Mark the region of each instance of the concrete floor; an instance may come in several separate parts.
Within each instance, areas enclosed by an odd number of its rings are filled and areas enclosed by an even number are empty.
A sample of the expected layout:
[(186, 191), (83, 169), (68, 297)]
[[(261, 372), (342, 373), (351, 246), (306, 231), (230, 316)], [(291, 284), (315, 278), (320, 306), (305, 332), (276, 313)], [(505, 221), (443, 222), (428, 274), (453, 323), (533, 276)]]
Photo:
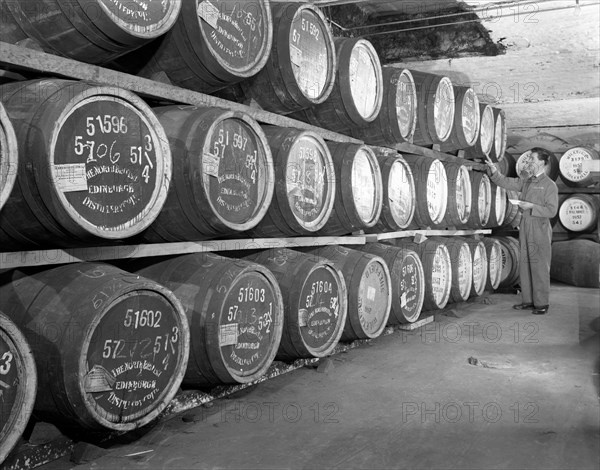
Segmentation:
[[(465, 303), (436, 317), (436, 322), (414, 332), (399, 332), (380, 338), (367, 345), (333, 357), (334, 368), (325, 374), (308, 367), (268, 381), (231, 397), (185, 414), (187, 423), (179, 416), (161, 423), (135, 442), (110, 448), (104, 456), (76, 467), (95, 469), (131, 468), (136, 469), (320, 469), (329, 468), (352, 469), (428, 468), (469, 469), (497, 468), (600, 469), (599, 369), (600, 365), (600, 291), (555, 284), (552, 289), (550, 313), (542, 317), (510, 309), (520, 298), (512, 294), (495, 294), (488, 297), (489, 303)], [(66, 459), (41, 467), (47, 470), (74, 466)]]

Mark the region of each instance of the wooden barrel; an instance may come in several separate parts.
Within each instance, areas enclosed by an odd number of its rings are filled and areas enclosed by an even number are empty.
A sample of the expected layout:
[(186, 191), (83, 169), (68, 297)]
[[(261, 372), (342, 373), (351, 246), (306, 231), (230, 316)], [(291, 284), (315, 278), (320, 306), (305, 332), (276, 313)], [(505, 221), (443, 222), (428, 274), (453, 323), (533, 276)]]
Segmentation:
[[(555, 154), (547, 149), (540, 148), (542, 152), (545, 152), (548, 156), (548, 164), (545, 165), (544, 170), (547, 175), (554, 181), (558, 178), (559, 172), (559, 164)], [(528, 166), (532, 162), (531, 156), (532, 150), (528, 150), (521, 154), (517, 160), (516, 167), (517, 176), (521, 177)]]
[(425, 280), (423, 266), (419, 256), (414, 250), (381, 243), (368, 243), (358, 247), (362, 251), (376, 255), (384, 259), (389, 269), (392, 282), (392, 298), (391, 311), (387, 323), (392, 325), (399, 324), (412, 323), (418, 320), (423, 304), (425, 292)]
[(417, 145), (441, 144), (447, 141), (451, 134), (455, 111), (454, 93), (452, 81), (445, 76), (411, 70), (415, 84), (417, 95), (417, 123), (413, 141)]
[(407, 69), (385, 66), (382, 70), (383, 92), (382, 107), (376, 118), (362, 127), (352, 129), (351, 134), (355, 137), (362, 140), (366, 143), (372, 145), (392, 146), (404, 142), (412, 143), (417, 121), (417, 95), (414, 80), (411, 72)]
[(442, 223), (446, 214), (448, 201), (448, 181), (445, 167), (441, 161), (433, 158), (413, 155), (404, 155), (404, 156), (413, 174), (415, 185), (416, 206), (413, 220), (412, 227), (425, 229)]
[(405, 159), (401, 157), (397, 152), (392, 151), (385, 153), (374, 150), (379, 160), (382, 176), (383, 198), (383, 204), (381, 214), (377, 223), (372, 227), (366, 230), (367, 232), (374, 233), (403, 230), (409, 227), (413, 219), (416, 205), (415, 188), (414, 179), (410, 168)]
[(19, 326), (31, 345), (37, 365), (39, 392), (35, 406), (36, 416), (63, 424), (95, 430), (107, 429), (126, 431), (145, 425), (158, 416), (176, 394), (184, 374), (189, 355), (189, 328), (182, 305), (170, 291), (156, 283), (111, 266), (97, 263), (79, 263), (38, 271), (13, 271), (6, 274), (0, 286), (0, 308)]
[(505, 176), (512, 177), (517, 177), (516, 168), (516, 161), (512, 154), (505, 152), (503, 158), (499, 160), (497, 167), (501, 174)]
[(458, 303), (466, 301), (470, 295), (473, 282), (473, 265), (472, 261), (471, 250), (467, 242), (462, 237), (435, 237), (434, 239), (444, 244), (447, 248), (450, 256), (452, 275), (452, 280), (449, 301), (449, 303)]
[(373, 227), (379, 219), (383, 204), (383, 187), (380, 166), (377, 158), (374, 152), (370, 147), (363, 145), (328, 142), (327, 144), (331, 151), (335, 169), (336, 181), (340, 182), (336, 187), (336, 193), (333, 209), (330, 217), (323, 229), (318, 232), (319, 235), (340, 235)]
[(486, 285), (486, 289), (493, 291), (497, 289), (501, 281), (502, 273), (502, 252), (500, 242), (494, 238), (490, 237), (483, 237), (483, 241), (485, 245), (487, 258), (488, 272)]
[(465, 226), (469, 228), (478, 229), (487, 225), (490, 217), (492, 202), (492, 184), (486, 173), (475, 171), (470, 172), (471, 180), (472, 196), (471, 213)]
[(245, 259), (264, 265), (274, 274), (282, 291), (284, 307), (283, 331), (280, 346), (276, 356), (277, 360), (292, 361), (299, 358), (323, 357), (331, 354), (342, 334), (347, 317), (347, 290), (343, 275), (339, 269), (329, 260), (293, 250), (278, 248), (259, 252), (246, 256)]
[(467, 237), (464, 238), (471, 250), (473, 282), (471, 288), (471, 292), (470, 297), (481, 296), (485, 290), (488, 280), (488, 275), (489, 271), (488, 264), (486, 247), (483, 240)]
[(446, 174), (448, 188), (447, 209), (441, 224), (435, 224), (438, 226), (455, 228), (464, 226), (469, 219), (471, 213), (472, 203), (472, 197), (471, 178), (467, 167), (458, 163), (450, 162), (443, 162)]
[(335, 46), (338, 66), (334, 85), (331, 94), (324, 102), (310, 108), (293, 113), (290, 117), (337, 132), (348, 133), (354, 128), (360, 128), (373, 121), (378, 115), (382, 106), (383, 90), (382, 70), (377, 53), (369, 41), (359, 38), (335, 38)]
[(451, 131), (448, 140), (441, 145), (442, 151), (448, 151), (468, 148), (474, 146), (479, 136), (480, 116), (480, 111), (479, 100), (475, 92), (472, 87), (454, 86), (455, 115)]
[(505, 154), (507, 142), (507, 124), (504, 110), (498, 108), (492, 107), (492, 109), (494, 120), (494, 125), (493, 144), (491, 147), (489, 155), (494, 162), (503, 160)]
[(420, 243), (416, 243), (402, 239), (397, 239), (394, 244), (399, 247), (415, 251), (419, 256), (422, 262), (425, 282), (425, 289), (423, 305), (423, 310), (428, 311), (442, 309), (446, 306), (449, 300), (452, 283), (452, 265), (449, 251), (445, 244), (436, 239), (428, 239)]
[(271, 204), (261, 222), (250, 232), (252, 236), (260, 237), (305, 235), (312, 234), (322, 228), (328, 220), (332, 212), (337, 184), (337, 179), (330, 150), (323, 139), (317, 133), (289, 128), (281, 128), (274, 126), (263, 126), (275, 163), (275, 189)]
[[(550, 271), (551, 278), (574, 286), (583, 287), (600, 288), (600, 244), (590, 240), (578, 239), (560, 242), (556, 242), (552, 244), (552, 257)], [(598, 308), (592, 305), (588, 306), (593, 309)]]
[(488, 221), (483, 226), (486, 228), (494, 228), (502, 226), (507, 213), (507, 204), (508, 206), (507, 191), (503, 188), (498, 186), (490, 181), (491, 187), (490, 210)]
[(140, 62), (142, 66), (135, 66), (139, 75), (151, 78), (160, 73), (164, 73), (173, 84), (189, 89), (204, 92), (211, 92), (253, 76), (264, 67), (270, 54), (273, 38), (273, 27), (269, 0), (246, 2), (234, 0), (221, 0), (217, 2), (203, 1), (182, 1), (182, 11), (175, 25), (160, 41), (122, 59), (120, 63), (128, 61)]
[(143, 236), (149, 241), (182, 241), (203, 239), (252, 229), (264, 216), (271, 202), (274, 185), (274, 170), (271, 152), (266, 136), (256, 121), (246, 114), (217, 108), (199, 108), (191, 106), (169, 106), (154, 109), (168, 137), (173, 157), (173, 178), (165, 205), (155, 221)]
[(262, 265), (243, 260), (227, 258), (209, 253), (198, 253), (171, 258), (160, 262), (146, 260), (134, 264), (137, 274), (153, 280), (172, 290), (184, 307), (190, 327), (190, 355), (183, 383), (193, 387), (203, 387), (235, 383), (248, 383), (264, 375), (274, 358), (280, 343), (283, 324), (283, 300), (277, 281), (271, 272)]
[(18, 328), (10, 319), (0, 312), (0, 465), (4, 461), (9, 453), (17, 443), (26, 427), (33, 410), (37, 388), (37, 375), (35, 361), (30, 347), (24, 336)]
[(0, 211), (11, 193), (17, 176), (18, 162), (18, 144), (13, 126), (1, 102), (0, 103)]
[(519, 281), (519, 264), (520, 252), (519, 243), (517, 239), (513, 237), (503, 236), (493, 237), (500, 243), (501, 255), (501, 271), (499, 287), (512, 287)]
[(516, 227), (518, 226), (517, 219), (520, 213), (519, 210), (519, 206), (515, 205), (510, 202), (510, 199), (518, 199), (519, 197), (518, 192), (510, 190), (506, 191), (507, 200), (506, 207), (505, 216), (504, 220), (502, 224), (503, 227), (510, 227), (508, 226)]
[(598, 196), (590, 194), (574, 194), (568, 196), (561, 204), (558, 211), (559, 219), (562, 226), (569, 231), (583, 233), (594, 231), (597, 229), (600, 210), (600, 201)]
[(139, 233), (152, 223), (165, 202), (171, 176), (171, 154), (166, 134), (150, 108), (134, 94), (116, 87), (98, 86), (82, 82), (48, 79), (9, 84), (0, 87), (0, 97), (15, 128), (20, 152), (19, 174), (12, 194), (4, 205), (0, 226), (10, 237), (0, 236), (2, 243), (24, 245), (66, 246), (84, 242), (123, 239)]
[(472, 158), (481, 159), (490, 155), (494, 142), (495, 123), (493, 110), (491, 106), (486, 104), (480, 103), (480, 118), (479, 135), (473, 147), (467, 148), (465, 154), (466, 158), (474, 159)]
[[(589, 186), (598, 180), (598, 166), (596, 161), (600, 159), (598, 152), (590, 147), (573, 147), (565, 152), (561, 157), (559, 161), (559, 167), (561, 179), (567, 186), (574, 187), (585, 187)], [(596, 169), (591, 167), (596, 162)]]
[(272, 3), (273, 29), (273, 43), (270, 56), (262, 70), (251, 78), (241, 83), (242, 90), (246, 100), (253, 100), (263, 108), (276, 113), (285, 114), (322, 103), (329, 97), (334, 84), (337, 65), (333, 36), (326, 19), (320, 9), (308, 3), (281, 3)]
[(28, 38), (35, 40), (45, 51), (90, 63), (104, 63), (135, 49), (164, 34), (173, 26), (179, 14), (183, 2), (179, 0), (152, 0), (143, 2), (102, 0), (92, 1), (47, 0), (43, 2), (34, 2), (14, 0), (7, 0), (0, 3), (0, 41), (16, 44)]
[(347, 301), (348, 309), (345, 324), (341, 338), (342, 341), (351, 341), (359, 339), (371, 339), (379, 336), (383, 331), (388, 321), (392, 302), (392, 282), (387, 264), (382, 258), (376, 255), (337, 245), (339, 246), (326, 246), (302, 250), (314, 256), (329, 259), (342, 272), (347, 288)]

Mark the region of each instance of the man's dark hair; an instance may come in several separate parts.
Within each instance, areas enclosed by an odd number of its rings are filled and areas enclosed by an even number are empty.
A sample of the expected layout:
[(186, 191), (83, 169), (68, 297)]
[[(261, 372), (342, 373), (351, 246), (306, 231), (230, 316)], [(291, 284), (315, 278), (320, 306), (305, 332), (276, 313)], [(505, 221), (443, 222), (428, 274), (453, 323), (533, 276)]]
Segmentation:
[(535, 147), (530, 149), (531, 154), (535, 153), (538, 155), (538, 159), (544, 162), (544, 166), (549, 164), (550, 155), (551, 156), (549, 151), (545, 149), (539, 147)]

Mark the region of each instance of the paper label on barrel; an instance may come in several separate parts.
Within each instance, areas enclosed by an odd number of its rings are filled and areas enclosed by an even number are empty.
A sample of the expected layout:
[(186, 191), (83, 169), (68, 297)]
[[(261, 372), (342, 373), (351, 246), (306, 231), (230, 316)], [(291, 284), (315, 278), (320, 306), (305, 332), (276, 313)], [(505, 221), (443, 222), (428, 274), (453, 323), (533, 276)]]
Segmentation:
[(592, 160), (592, 154), (585, 148), (578, 147), (567, 150), (560, 159), (559, 166), (560, 171), (564, 178), (573, 182), (578, 182), (589, 176), (590, 172), (589, 168), (584, 163)]
[[(320, 17), (310, 10), (304, 9), (293, 18), (289, 39), (291, 60), (294, 77), (302, 93), (310, 99), (317, 99), (322, 95), (330, 75), (328, 55), (332, 51), (328, 51), (327, 42), (329, 34)], [(300, 53), (294, 52), (294, 48), (298, 49)]]
[(216, 29), (217, 27), (219, 16), (219, 9), (210, 2), (211, 1), (206, 0), (198, 4), (197, 11), (198, 16), (207, 22), (211, 27)]
[[(367, 335), (372, 335), (379, 331), (387, 319), (389, 292), (390, 287), (384, 269), (380, 262), (370, 262), (363, 274), (359, 287), (357, 308), (361, 327)], [(348, 312), (349, 316), (354, 312)]]
[(86, 163), (81, 163), (79, 164), (74, 164), (54, 165), (54, 169), (55, 183), (58, 189), (63, 192), (78, 191), (87, 191), (88, 187), (86, 173)]
[(20, 363), (20, 356), (16, 347), (12, 339), (6, 335), (5, 331), (0, 329), (0, 436), (6, 436), (6, 432), (10, 432), (9, 428), (5, 429), (5, 426), (11, 426), (15, 423), (10, 417), (19, 417), (23, 406), (20, 402), (23, 391), (21, 390), (23, 386), (20, 382), (19, 373)]
[(202, 36), (201, 40), (206, 44), (211, 55), (216, 57), (221, 65), (229, 72), (235, 75), (249, 72), (254, 69), (263, 59), (268, 52), (268, 34), (270, 26), (269, 12), (265, 8), (265, 2), (261, 1), (256, 2), (233, 0), (223, 0), (212, 2), (207, 0), (201, 1), (196, 0), (198, 20)]
[(232, 323), (230, 324), (220, 325), (219, 330), (219, 343), (220, 347), (234, 345), (238, 342), (238, 323)]
[(403, 292), (400, 299), (401, 299), (401, 306), (402, 308), (406, 307), (407, 303), (407, 293), (405, 292)]
[[(119, 231), (137, 224), (152, 209), (158, 194), (157, 185), (162, 185), (162, 152), (156, 150), (161, 144), (156, 133), (144, 115), (130, 104), (118, 98), (109, 96), (95, 96), (79, 102), (70, 112), (60, 125), (52, 153), (52, 176), (58, 190), (66, 185), (63, 176), (73, 170), (78, 177), (72, 190), (62, 193), (65, 205), (75, 212), (72, 217), (80, 219), (103, 231)], [(83, 170), (88, 187), (83, 189)]]
[(375, 113), (377, 105), (377, 98), (381, 92), (378, 86), (377, 73), (377, 67), (381, 67), (376, 60), (376, 56), (372, 56), (369, 52), (365, 44), (358, 42), (355, 46), (350, 57), (350, 68), (349, 72), (350, 80), (350, 89), (354, 104), (360, 115), (365, 118), (369, 118)]
[(369, 156), (364, 149), (360, 149), (356, 154), (353, 164), (351, 176), (352, 192), (355, 206), (360, 219), (365, 223), (370, 223), (375, 216), (377, 209), (377, 192), (375, 171), (369, 158)]
[(309, 348), (320, 349), (330, 344), (333, 336), (337, 330), (340, 306), (340, 296), (347, 294), (339, 291), (339, 284), (333, 270), (325, 265), (312, 271), (303, 284), (299, 300), (300, 304), (298, 310), (306, 310), (306, 326), (300, 327), (300, 332), (304, 341)]
[(262, 208), (269, 183), (266, 179), (268, 160), (262, 142), (254, 130), (243, 120), (236, 118), (229, 118), (219, 122), (214, 128), (209, 138), (206, 142), (203, 157), (203, 164), (207, 164), (203, 180), (204, 190), (212, 204), (214, 211), (225, 221), (231, 224), (244, 224), (254, 219), (257, 212)]
[(577, 232), (585, 230), (590, 227), (591, 224), (594, 217), (594, 208), (590, 203), (582, 199), (575, 197), (571, 197), (563, 202), (559, 211), (559, 218), (564, 227), (569, 230)]
[[(173, 378), (179, 372), (182, 362), (182, 340), (179, 318), (171, 303), (160, 294), (146, 290), (132, 292), (110, 306), (93, 332), (84, 360), (90, 369), (82, 371), (84, 389), (99, 414), (114, 423), (126, 423), (138, 420), (155, 409), (171, 389)], [(93, 298), (93, 309), (100, 314), (105, 307), (106, 294), (99, 292)]]
[(300, 138), (290, 150), (286, 171), (286, 180), (288, 204), (297, 220), (304, 227), (308, 228), (320, 223), (324, 213), (326, 200), (332, 189), (330, 185), (327, 172), (331, 167), (327, 164), (326, 157), (317, 141), (311, 136), (305, 135)]
[(276, 339), (277, 326), (275, 322), (280, 318), (279, 305), (274, 288), (263, 275), (255, 272), (248, 272), (240, 276), (231, 270), (225, 273), (221, 286), (217, 286), (216, 292), (227, 292), (222, 304), (222, 313), (219, 321), (220, 325), (221, 339), (220, 344), (222, 357), (225, 363), (230, 369), (249, 374), (261, 368), (269, 357)]
[[(100, 5), (109, 15), (114, 22), (124, 29), (140, 34), (147, 33), (153, 33), (164, 29), (165, 33), (172, 20), (170, 17), (174, 14), (177, 2), (173, 0), (147, 0), (143, 1), (135, 0), (99, 0)], [(94, 10), (93, 3), (87, 3), (86, 13), (90, 15), (99, 14)], [(94, 16), (89, 16), (92, 21)]]

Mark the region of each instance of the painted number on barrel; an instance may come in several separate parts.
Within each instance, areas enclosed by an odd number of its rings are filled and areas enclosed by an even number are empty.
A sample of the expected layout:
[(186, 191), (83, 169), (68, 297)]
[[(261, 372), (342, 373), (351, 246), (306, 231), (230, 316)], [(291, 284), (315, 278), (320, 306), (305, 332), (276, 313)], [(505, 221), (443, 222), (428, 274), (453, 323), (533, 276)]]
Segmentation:
[(153, 151), (154, 149), (151, 136), (146, 134), (144, 137), (144, 146), (130, 146), (130, 162), (135, 165), (145, 166), (142, 172), (142, 176), (147, 184), (150, 177), (150, 170), (154, 168), (153, 162), (148, 153)]
[(2, 375), (6, 375), (11, 369), (11, 367), (13, 359), (13, 355), (10, 351), (6, 351), (0, 358), (0, 374)]
[(146, 327), (159, 328), (161, 327), (160, 322), (162, 315), (161, 311), (145, 310), (138, 310), (128, 309), (125, 315), (124, 326), (127, 327), (132, 327), (132, 325), (135, 330), (139, 327)]

